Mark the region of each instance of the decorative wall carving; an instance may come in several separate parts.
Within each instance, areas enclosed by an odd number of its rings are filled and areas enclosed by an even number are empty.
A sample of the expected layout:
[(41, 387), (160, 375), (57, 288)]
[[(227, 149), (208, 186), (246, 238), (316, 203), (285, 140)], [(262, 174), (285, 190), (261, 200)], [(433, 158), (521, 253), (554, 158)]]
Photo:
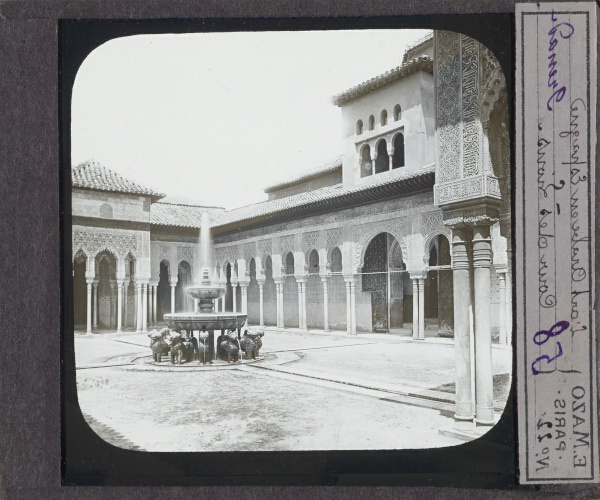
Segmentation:
[(439, 156), (437, 182), (444, 182), (459, 178), (460, 172), (460, 148), (456, 146), (460, 143), (460, 120), (461, 116), (460, 97), (460, 35), (456, 33), (447, 31), (438, 31), (436, 38), (437, 42), (438, 106), (438, 132)]
[(433, 233), (439, 233), (444, 232), (445, 228), (443, 224), (443, 215), (441, 211), (432, 211), (432, 212), (421, 213), (421, 232), (425, 238), (429, 235)]
[(303, 233), (302, 236), (302, 249), (305, 255), (306, 254), (313, 249), (319, 249), (319, 231), (311, 231), (313, 232)]
[(171, 255), (171, 247), (169, 246), (160, 246), (159, 249), (159, 262), (164, 261), (162, 260), (170, 261)]
[(281, 237), (280, 242), (280, 253), (282, 256), (288, 252), (292, 251), (293, 253), (294, 247), (294, 239), (295, 239), (294, 235), (289, 235)]
[[(463, 169), (462, 176), (465, 177), (476, 175), (480, 173), (479, 159), (479, 143), (480, 139), (479, 128), (479, 124), (477, 119), (478, 103), (478, 49), (479, 43), (469, 36), (462, 35), (462, 52), (461, 56), (462, 64), (462, 115), (463, 163)], [(458, 143), (453, 146), (458, 149)]]
[(340, 228), (336, 228), (330, 229), (325, 232), (325, 236), (327, 253), (329, 254), (330, 250), (335, 247), (339, 247), (341, 249), (343, 242), (343, 228), (339, 227)]
[(242, 247), (242, 249), (243, 257), (246, 262), (250, 262), (250, 260), (256, 256), (256, 245), (253, 241), (252, 243), (245, 243)]
[(178, 246), (177, 249), (177, 262), (180, 263), (185, 260), (186, 261), (191, 265), (193, 264), (193, 248), (191, 247)]
[(232, 266), (236, 263), (238, 256), (238, 245), (228, 245), (228, 246), (216, 248), (215, 251), (216, 263), (223, 265), (224, 264), (229, 262)]
[(267, 257), (268, 256), (272, 255), (272, 242), (271, 238), (266, 240), (262, 240), (258, 242), (259, 256), (261, 260)]
[(72, 235), (73, 255), (77, 254), (79, 250), (83, 251), (89, 259), (93, 259), (100, 252), (106, 250), (110, 252), (120, 259), (124, 259), (129, 252), (137, 259), (140, 255), (142, 248), (142, 234), (104, 232), (93, 229), (88, 231), (84, 230), (74, 230)]
[(436, 205), (442, 204), (446, 202), (455, 201), (471, 198), (477, 196), (481, 196), (483, 193), (483, 181), (482, 177), (477, 177), (458, 181), (452, 183), (434, 186), (434, 196)]

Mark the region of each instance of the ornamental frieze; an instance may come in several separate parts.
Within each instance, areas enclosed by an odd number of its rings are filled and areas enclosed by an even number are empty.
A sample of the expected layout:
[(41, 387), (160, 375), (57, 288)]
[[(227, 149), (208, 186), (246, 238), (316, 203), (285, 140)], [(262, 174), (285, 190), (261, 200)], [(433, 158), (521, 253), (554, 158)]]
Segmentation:
[(77, 254), (80, 249), (91, 259), (95, 258), (97, 254), (105, 250), (110, 252), (118, 258), (123, 259), (130, 253), (137, 259), (140, 255), (142, 248), (142, 237), (140, 234), (122, 233), (117, 233), (93, 230), (74, 230), (72, 235), (73, 255)]

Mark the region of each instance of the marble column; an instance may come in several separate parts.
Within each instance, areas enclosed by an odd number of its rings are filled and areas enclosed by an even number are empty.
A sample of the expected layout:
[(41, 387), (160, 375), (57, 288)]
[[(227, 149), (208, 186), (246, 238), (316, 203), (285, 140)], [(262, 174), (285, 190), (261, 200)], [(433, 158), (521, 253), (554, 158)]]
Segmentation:
[(303, 328), (308, 331), (307, 320), (307, 281), (305, 280), (302, 284), (302, 295), (303, 315), (302, 313), (303, 319)]
[(456, 371), (455, 428), (460, 429), (469, 429), (473, 427), (473, 418), (471, 392), (471, 371), (469, 310), (471, 300), (469, 244), (469, 237), (467, 228), (452, 228), (453, 276), (455, 359)]
[(134, 298), (133, 304), (134, 303), (133, 325), (134, 332), (135, 331), (137, 331), (138, 321), (138, 291), (139, 291), (137, 282), (132, 282), (133, 286)]
[(419, 317), (418, 340), (424, 340), (424, 329), (425, 325), (424, 320), (424, 311), (425, 307), (424, 294), (425, 281), (422, 277), (418, 281), (419, 303)]
[(419, 296), (418, 283), (419, 279), (413, 277), (412, 281), (413, 293), (412, 297), (413, 301), (413, 318), (412, 322), (413, 326), (413, 340), (418, 340), (419, 336)]
[(353, 278), (350, 283), (350, 292), (351, 306), (350, 310), (351, 314), (351, 324), (352, 322), (351, 330), (351, 334), (357, 334), (356, 325), (356, 293), (355, 282)]
[(171, 287), (171, 313), (175, 313), (176, 311), (176, 307), (175, 294), (176, 284), (171, 283), (170, 285)]
[(264, 282), (258, 282), (259, 286), (259, 325), (264, 328), (264, 291), (263, 286), (264, 288)]
[(153, 319), (153, 325), (157, 325), (157, 286), (159, 286), (155, 283), (152, 287), (153, 292), (153, 316), (152, 321)]
[(117, 333), (122, 333), (123, 315), (123, 286), (124, 280), (117, 280), (117, 330), (116, 328)]
[(98, 329), (98, 314), (99, 306), (98, 287), (99, 281), (94, 279), (93, 284), (93, 325), (94, 329)]
[(137, 320), (136, 327), (136, 332), (140, 333), (142, 332), (143, 314), (143, 284), (140, 282), (136, 283), (137, 293), (137, 301), (136, 299), (137, 305), (136, 316)]
[(473, 227), (473, 244), (474, 292), (475, 301), (474, 314), (475, 340), (475, 366), (476, 372), (475, 376), (476, 392), (476, 423), (483, 425), (493, 425), (494, 421), (493, 402), (493, 382), (491, 344), (491, 328), (490, 317), (491, 313), (490, 286), (491, 249), (490, 226), (481, 224)]
[(506, 290), (505, 313), (505, 322), (507, 331), (506, 340), (507, 345), (510, 345), (512, 342), (513, 323), (512, 308), (512, 280), (511, 273), (507, 271), (506, 276)]
[(238, 284), (236, 283), (232, 283), (232, 295), (233, 295), (232, 299), (233, 305), (233, 313), (237, 313), (237, 290)]
[(351, 305), (351, 292), (350, 281), (346, 279), (345, 278), (346, 288), (346, 294), (347, 316), (347, 334), (351, 334), (352, 330), (352, 326)]
[(123, 288), (123, 328), (127, 328), (128, 308), (128, 296), (129, 280), (125, 280)]
[(275, 281), (276, 291), (276, 324), (277, 328), (281, 328), (281, 313), (282, 315), (281, 308), (280, 293), (281, 283), (280, 281)]
[(116, 295), (115, 290), (116, 292), (116, 280), (111, 279), (110, 282), (110, 323), (109, 328), (112, 328), (114, 324), (116, 330), (117, 316), (116, 311), (117, 307), (116, 298), (113, 307), (113, 299)]
[(499, 312), (498, 316), (499, 320), (499, 344), (508, 344), (507, 339), (506, 316), (506, 271), (498, 271), (499, 287)]
[(241, 306), (242, 310), (243, 315), (248, 313), (248, 298), (247, 294), (248, 286), (247, 284), (241, 284), (241, 296), (242, 302)]
[(143, 303), (142, 325), (142, 333), (147, 333), (148, 305), (147, 294), (148, 288), (148, 284), (144, 283), (142, 287), (143, 300), (142, 305)]
[(86, 334), (92, 335), (92, 298), (93, 280), (88, 279), (86, 280), (87, 286), (87, 301), (86, 330)]
[(298, 309), (299, 329), (303, 329), (303, 320), (302, 316), (303, 312), (302, 295), (302, 283), (299, 281), (297, 281), (298, 295)]
[(326, 277), (322, 277), (321, 279), (323, 286), (323, 297), (324, 311), (323, 309), (324, 315), (324, 331), (329, 333), (329, 326), (328, 303), (328, 280)]

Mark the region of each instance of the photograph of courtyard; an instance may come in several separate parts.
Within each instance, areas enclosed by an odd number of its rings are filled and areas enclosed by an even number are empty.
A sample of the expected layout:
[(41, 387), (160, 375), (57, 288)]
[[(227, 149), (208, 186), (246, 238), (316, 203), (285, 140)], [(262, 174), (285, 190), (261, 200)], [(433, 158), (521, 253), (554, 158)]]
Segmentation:
[[(485, 434), (501, 417), (511, 388), (512, 356), (510, 149), (506, 84), (499, 64), (488, 48), (468, 36), (446, 31), (408, 30), (363, 30), (359, 31), (206, 33), (194, 35), (154, 35), (118, 38), (97, 48), (82, 64), (73, 88), (71, 174), (74, 339), (78, 404), (88, 424), (105, 441), (121, 448), (150, 451), (269, 451), (403, 449), (455, 446)], [(351, 62), (362, 54), (369, 55), (362, 66)]]

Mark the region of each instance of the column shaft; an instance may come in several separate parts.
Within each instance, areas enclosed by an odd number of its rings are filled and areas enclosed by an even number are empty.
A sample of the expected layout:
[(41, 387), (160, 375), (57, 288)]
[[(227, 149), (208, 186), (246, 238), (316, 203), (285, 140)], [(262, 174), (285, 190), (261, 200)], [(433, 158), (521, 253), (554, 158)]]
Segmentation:
[(307, 322), (307, 305), (306, 301), (307, 297), (307, 286), (308, 282), (303, 282), (302, 285), (302, 293), (303, 297), (302, 301), (303, 309), (303, 320), (304, 324), (303, 328), (307, 330), (308, 329)]
[(356, 290), (354, 278), (350, 283), (351, 313), (351, 322), (352, 324), (351, 331), (352, 335), (357, 333), (356, 326)]
[(122, 332), (122, 324), (123, 318), (122, 314), (123, 304), (123, 282), (119, 281), (117, 284), (117, 332)]
[(143, 294), (143, 303), (142, 326), (142, 332), (145, 333), (147, 332), (148, 307), (147, 292), (148, 288), (148, 284), (143, 284), (142, 292)]
[(237, 284), (233, 284), (235, 285), (232, 285), (233, 297), (233, 312), (236, 313), (237, 313)]
[(157, 286), (155, 283), (152, 288), (153, 290), (153, 324), (155, 325), (157, 322)]
[(469, 272), (470, 265), (468, 251), (468, 231), (463, 228), (452, 229), (453, 273), (454, 323), (456, 382), (456, 403), (455, 418), (458, 422), (463, 421), (472, 421), (471, 378), (470, 335), (469, 311), (471, 290)]
[(86, 331), (87, 335), (92, 333), (92, 289), (93, 285), (92, 281), (87, 281), (87, 310), (86, 321), (87, 325)]
[(329, 327), (328, 304), (328, 281), (325, 277), (322, 280), (323, 285), (324, 305), (324, 331), (327, 332), (329, 331)]
[(133, 324), (133, 328), (136, 332), (137, 331), (138, 319), (138, 288), (137, 283), (133, 282), (134, 294), (134, 305)]
[(507, 344), (506, 319), (505, 315), (506, 311), (506, 272), (498, 272), (499, 284), (499, 327), (499, 344)]
[(175, 291), (176, 285), (172, 284), (171, 285), (171, 313), (175, 313), (176, 312), (175, 307)]
[(127, 327), (128, 309), (128, 293), (129, 283), (127, 280), (124, 284), (123, 289), (123, 327), (125, 328)]
[(94, 281), (93, 286), (93, 300), (94, 304), (93, 311), (93, 327), (97, 329), (98, 327), (98, 312), (99, 306), (98, 287), (98, 283)]
[(418, 340), (419, 336), (419, 300), (418, 279), (412, 279), (413, 295), (412, 294), (413, 304), (413, 318), (412, 322), (413, 328), (413, 340)]
[(259, 283), (259, 323), (262, 328), (264, 325), (264, 293), (263, 286), (264, 288), (264, 283)]
[(347, 316), (347, 332), (349, 335), (352, 331), (352, 327), (351, 304), (351, 296), (350, 283), (349, 281), (345, 281), (346, 285), (346, 294)]
[(425, 327), (424, 318), (424, 285), (425, 279), (418, 279), (419, 301), (419, 329), (418, 336), (419, 340), (424, 340), (424, 325)]
[(140, 282), (137, 286), (137, 312), (136, 316), (137, 318), (136, 328), (136, 332), (142, 332), (143, 314), (143, 286)]
[(303, 329), (303, 309), (302, 288), (302, 284), (301, 282), (297, 282), (298, 292), (298, 308), (299, 328)]
[(280, 328), (285, 328), (284, 315), (284, 284), (283, 280), (280, 284), (280, 320), (281, 324)]
[(474, 316), (475, 338), (476, 402), (476, 423), (487, 425), (493, 425), (494, 421), (493, 404), (493, 383), (491, 345), (491, 332), (490, 315), (491, 311), (490, 290), (491, 245), (490, 232), (490, 227), (486, 225), (473, 227), (473, 256), (474, 278), (475, 312)]

